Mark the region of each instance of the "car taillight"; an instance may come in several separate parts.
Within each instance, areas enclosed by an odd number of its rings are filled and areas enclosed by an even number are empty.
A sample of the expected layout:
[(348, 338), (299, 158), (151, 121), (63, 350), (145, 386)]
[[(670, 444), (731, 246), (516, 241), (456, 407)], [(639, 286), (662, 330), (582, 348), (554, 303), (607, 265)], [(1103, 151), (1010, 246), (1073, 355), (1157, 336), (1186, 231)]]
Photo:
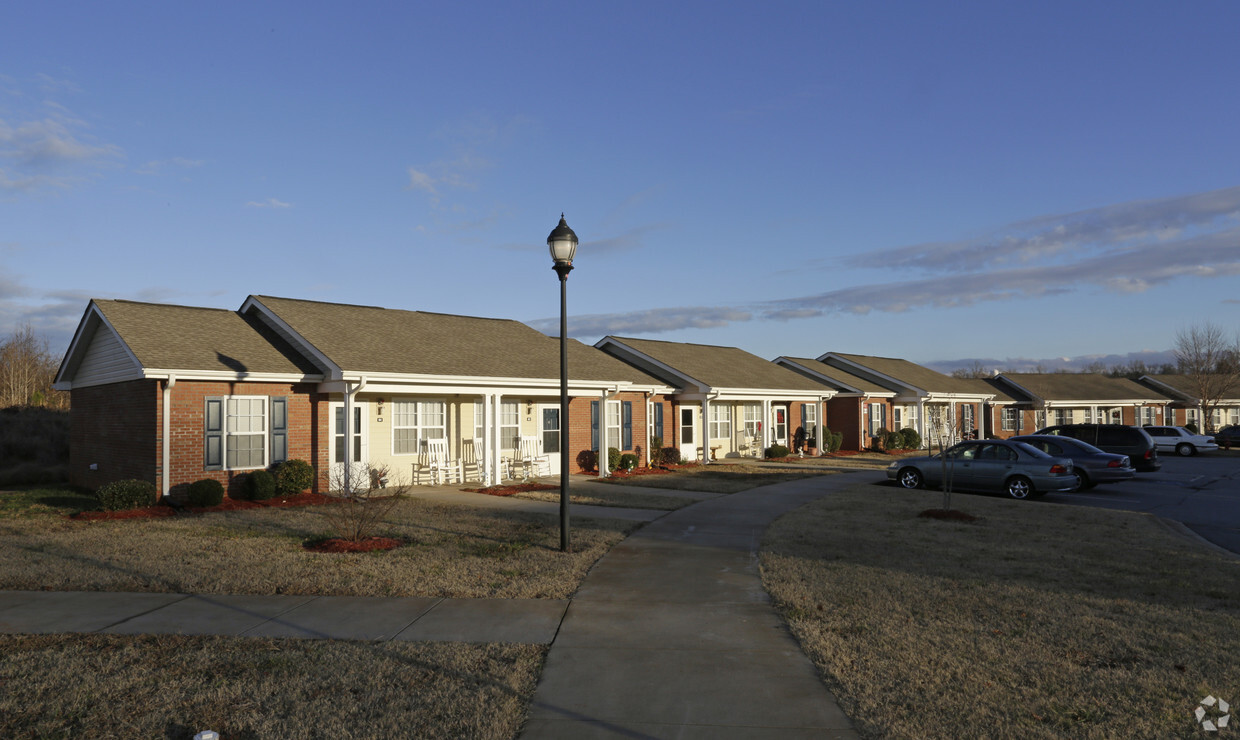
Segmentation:
[(1129, 462), (1127, 458), (1112, 460), (1108, 462), (1108, 467), (1111, 468), (1128, 467)]
[(1054, 464), (1050, 469), (1051, 474), (1065, 474), (1069, 471), (1064, 465), (1058, 464)]
[(1152, 459), (1155, 450), (1151, 449), (1145, 452), (1143, 456), (1144, 459), (1148, 460)]

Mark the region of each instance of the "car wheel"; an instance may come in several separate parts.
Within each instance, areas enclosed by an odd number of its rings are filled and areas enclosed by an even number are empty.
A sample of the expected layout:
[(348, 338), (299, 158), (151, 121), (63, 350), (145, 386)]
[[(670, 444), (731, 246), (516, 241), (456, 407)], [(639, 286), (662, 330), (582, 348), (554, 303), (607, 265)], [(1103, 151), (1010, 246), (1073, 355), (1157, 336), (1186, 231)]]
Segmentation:
[(1015, 499), (1025, 499), (1034, 494), (1034, 490), (1030, 480), (1022, 476), (1015, 476), (1007, 481), (1005, 490), (1009, 496)]
[(901, 487), (908, 489), (918, 489), (924, 486), (924, 478), (920, 472), (914, 468), (903, 468), (899, 473), (897, 479)]
[(1074, 469), (1073, 474), (1076, 481), (1076, 486), (1075, 491), (1081, 491), (1088, 490), (1094, 487), (1094, 485), (1085, 472), (1079, 469)]
[(1196, 453), (1196, 449), (1192, 444), (1186, 443), (1181, 443), (1176, 446), (1176, 452), (1181, 456), (1186, 456), (1184, 457), (1192, 456)]

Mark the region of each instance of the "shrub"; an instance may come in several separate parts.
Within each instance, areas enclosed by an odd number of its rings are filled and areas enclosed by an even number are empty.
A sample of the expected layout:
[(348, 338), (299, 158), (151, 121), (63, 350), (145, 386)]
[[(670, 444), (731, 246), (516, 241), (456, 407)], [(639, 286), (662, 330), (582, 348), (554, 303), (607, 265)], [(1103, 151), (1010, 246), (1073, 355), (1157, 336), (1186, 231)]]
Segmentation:
[(776, 444), (766, 449), (764, 457), (772, 459), (789, 457), (790, 453), (789, 449), (785, 446)]
[(661, 465), (676, 465), (681, 463), (681, 454), (679, 448), (675, 447), (665, 447), (660, 450)]
[(828, 452), (836, 452), (841, 449), (843, 440), (843, 432), (832, 432), (828, 434), (830, 439)]
[(111, 482), (99, 488), (96, 492), (96, 496), (102, 509), (110, 511), (141, 508), (154, 505), (157, 500), (157, 490), (154, 484), (147, 481), (132, 479)]
[(255, 470), (246, 477), (244, 484), (245, 497), (251, 500), (268, 500), (276, 495), (276, 480), (267, 470)]
[(663, 441), (661, 437), (651, 437), (651, 446), (650, 459), (649, 464), (653, 467), (663, 464)]
[(887, 430), (881, 431), (882, 444), (885, 450), (894, 450), (904, 448), (904, 438), (902, 434), (898, 432)]
[(593, 472), (597, 470), (597, 453), (593, 450), (583, 450), (577, 456), (576, 460), (581, 470), (588, 472)]
[(619, 469), (630, 470), (636, 467), (638, 460), (636, 455), (629, 453), (625, 453), (620, 456), (619, 461)]
[(608, 470), (616, 470), (619, 466), (621, 457), (621, 453), (619, 449), (612, 447), (608, 447)]
[(1199, 434), (1198, 427), (1194, 422), (1189, 422), (1184, 425), (1184, 428), (1192, 434)]
[(921, 435), (913, 427), (905, 427), (899, 432), (903, 439), (902, 447), (905, 449), (917, 449), (921, 447), (922, 441)]
[(189, 485), (187, 495), (187, 502), (190, 507), (202, 508), (220, 505), (223, 501), (224, 495), (223, 485), (218, 481), (213, 479), (201, 479)]
[(298, 459), (289, 459), (278, 464), (275, 469), (274, 474), (277, 491), (285, 495), (296, 495), (313, 486), (315, 476), (314, 469), (308, 462)]

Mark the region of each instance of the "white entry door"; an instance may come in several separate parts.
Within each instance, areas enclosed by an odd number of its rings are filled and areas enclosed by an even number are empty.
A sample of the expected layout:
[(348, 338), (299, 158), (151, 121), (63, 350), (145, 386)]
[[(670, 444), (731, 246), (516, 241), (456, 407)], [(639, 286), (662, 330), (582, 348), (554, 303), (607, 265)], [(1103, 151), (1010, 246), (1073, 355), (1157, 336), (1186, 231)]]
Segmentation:
[(368, 463), (368, 418), (367, 411), (368, 405), (364, 402), (355, 402), (352, 407), (353, 417), (351, 428), (346, 435), (345, 414), (344, 402), (332, 402), (330, 407), (332, 430), (331, 463), (331, 484), (336, 485), (343, 480), (343, 470), (346, 460), (353, 463)]
[(548, 458), (552, 475), (558, 475), (561, 470), (562, 439), (559, 404), (554, 405), (540, 405), (539, 412), (540, 433), (543, 445), (543, 452)]
[(772, 436), (773, 434), (772, 444), (788, 446), (788, 421), (787, 423), (788, 409), (786, 406), (776, 406), (772, 408), (773, 417)]
[(694, 461), (698, 459), (698, 450), (701, 445), (699, 439), (701, 431), (699, 427), (699, 408), (695, 406), (683, 405), (679, 407), (678, 428), (678, 440), (682, 461)]

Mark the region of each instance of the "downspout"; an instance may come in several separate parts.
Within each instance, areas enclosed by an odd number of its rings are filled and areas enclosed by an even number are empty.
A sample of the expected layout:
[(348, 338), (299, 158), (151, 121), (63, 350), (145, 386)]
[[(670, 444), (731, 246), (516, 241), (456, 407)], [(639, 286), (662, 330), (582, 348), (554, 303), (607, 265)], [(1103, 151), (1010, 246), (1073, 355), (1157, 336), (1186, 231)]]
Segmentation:
[(352, 470), (352, 454), (354, 429), (353, 428), (353, 406), (356, 395), (367, 385), (367, 378), (362, 375), (357, 385), (350, 390), (347, 380), (345, 384), (345, 438), (343, 468), (343, 478), (345, 495), (349, 495), (353, 491), (351, 478)]
[(170, 374), (164, 384), (162, 403), (162, 467), (161, 480), (162, 498), (166, 500), (169, 496), (170, 486), (170, 475), (171, 453), (170, 447), (171, 437), (171, 391), (176, 383), (176, 376)]

